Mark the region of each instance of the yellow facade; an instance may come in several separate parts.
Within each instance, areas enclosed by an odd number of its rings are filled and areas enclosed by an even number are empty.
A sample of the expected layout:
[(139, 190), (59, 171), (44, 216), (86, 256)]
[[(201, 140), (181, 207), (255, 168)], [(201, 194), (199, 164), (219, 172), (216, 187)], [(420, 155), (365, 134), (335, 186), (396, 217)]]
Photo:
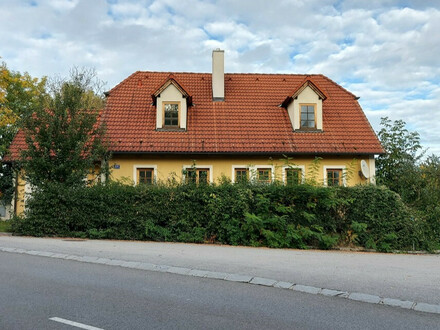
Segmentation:
[[(347, 186), (353, 186), (359, 184), (374, 183), (374, 175), (375, 163), (373, 157), (363, 157), (355, 158), (346, 156), (323, 158), (317, 162), (314, 157), (295, 157), (288, 160), (280, 157), (246, 156), (235, 156), (215, 155), (211, 156), (177, 155), (114, 155), (109, 162), (111, 170), (110, 179), (128, 184), (134, 184), (139, 181), (137, 169), (144, 168), (153, 169), (154, 180), (158, 182), (166, 182), (170, 180), (184, 181), (185, 168), (201, 168), (209, 170), (208, 182), (218, 182), (223, 176), (235, 181), (234, 169), (247, 168), (252, 176), (252, 172), (262, 168), (271, 170), (271, 180), (275, 181), (286, 182), (285, 168), (301, 168), (304, 180), (313, 180), (318, 184), (326, 185), (326, 169), (341, 169), (344, 174), (342, 183)], [(22, 214), (25, 208), (26, 193), (30, 193), (30, 188), (21, 175), (18, 180), (16, 206), (16, 214)], [(370, 178), (366, 179), (359, 174), (361, 170), (360, 164), (362, 160), (366, 161), (370, 169)]]
[(319, 184), (325, 185), (326, 169), (341, 169), (344, 174), (344, 184), (348, 186), (371, 182), (371, 179), (362, 178), (359, 174), (361, 160), (365, 160), (370, 166), (370, 174), (374, 168), (374, 158), (362, 157), (358, 158), (348, 157), (344, 157), (322, 158), (316, 165), (317, 171), (312, 171), (315, 157), (296, 157), (288, 160), (278, 157), (274, 157), (230, 156), (219, 155), (211, 156), (196, 156), (192, 155), (184, 156), (175, 156), (165, 155), (161, 156), (151, 155), (114, 155), (109, 164), (111, 168), (111, 179), (133, 184), (138, 181), (137, 174), (137, 168), (153, 168), (155, 179), (163, 182), (174, 179), (181, 181), (184, 176), (184, 170), (192, 167), (209, 169), (209, 182), (218, 182), (220, 178), (225, 176), (229, 178), (234, 182), (234, 168), (248, 168), (251, 172), (260, 168), (271, 168), (272, 176), (273, 180), (284, 182), (285, 180), (283, 169), (287, 167), (299, 167), (303, 172), (305, 179), (313, 179)]
[(23, 177), (23, 173), (20, 174), (22, 175), (18, 175), (18, 179), (16, 181), (15, 193), (17, 194), (16, 198), (13, 199), (12, 209), (14, 210), (16, 214), (22, 214), (25, 208), (25, 197), (26, 193), (25, 193), (27, 186), (25, 181)]

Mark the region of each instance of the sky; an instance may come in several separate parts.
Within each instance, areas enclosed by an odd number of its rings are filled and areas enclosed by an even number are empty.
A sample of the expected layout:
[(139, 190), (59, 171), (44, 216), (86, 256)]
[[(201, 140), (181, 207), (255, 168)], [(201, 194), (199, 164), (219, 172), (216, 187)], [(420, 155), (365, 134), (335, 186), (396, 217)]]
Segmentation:
[(404, 120), (409, 130), (419, 132), (424, 147), (428, 148), (427, 154), (440, 154), (440, 0), (337, 0), (276, 0), (132, 0), (0, 0), (0, 57), (12, 71), (28, 72), (34, 77), (51, 76), (67, 76), (72, 66), (95, 68), (100, 79), (106, 82), (106, 88), (110, 89), (132, 73), (139, 70), (190, 72), (211, 72), (211, 51), (217, 48), (225, 50), (225, 72), (292, 73), (324, 74), (358, 96), (362, 108), (376, 131), (380, 130), (380, 118), (386, 116), (393, 120)]

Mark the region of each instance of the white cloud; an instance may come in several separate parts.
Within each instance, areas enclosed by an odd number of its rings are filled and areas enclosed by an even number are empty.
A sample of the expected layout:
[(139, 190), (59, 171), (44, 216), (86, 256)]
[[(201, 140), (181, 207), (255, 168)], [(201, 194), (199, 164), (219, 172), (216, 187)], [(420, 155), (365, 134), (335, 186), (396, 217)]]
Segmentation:
[(430, 146), (432, 151), (440, 154), (440, 113), (436, 108), (440, 101), (440, 42), (437, 35), (440, 30), (440, 4), (436, 2), (413, 0), (406, 1), (408, 7), (402, 7), (399, 0), (344, 1), (322, 0), (299, 1), (293, 0), (280, 0), (275, 3), (263, 0), (190, 0), (186, 1), (176, 0), (107, 1), (103, 0), (3, 0), (0, 4), (1, 17), (0, 24), (0, 54), (11, 69), (27, 71), (36, 76), (60, 74), (65, 76), (71, 66), (94, 66), (110, 88), (136, 70), (193, 71), (209, 72), (211, 68), (211, 49), (219, 47), (226, 50), (226, 70), (232, 72), (263, 72), (324, 73), (360, 97), (360, 102), (376, 130), (381, 116), (388, 116), (392, 119), (402, 119), (421, 134), (424, 145)]

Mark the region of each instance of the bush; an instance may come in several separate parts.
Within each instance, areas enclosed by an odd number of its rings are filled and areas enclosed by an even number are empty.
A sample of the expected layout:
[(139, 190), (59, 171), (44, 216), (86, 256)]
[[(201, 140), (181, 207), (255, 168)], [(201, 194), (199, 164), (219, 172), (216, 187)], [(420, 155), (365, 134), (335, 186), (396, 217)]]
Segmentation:
[(360, 186), (349, 188), (329, 188), (306, 185), (286, 186), (274, 183), (270, 185), (252, 184), (234, 185), (225, 180), (217, 185), (145, 185), (133, 186), (114, 183), (89, 187), (68, 187), (58, 184), (51, 185), (42, 190), (35, 192), (29, 202), (25, 217), (16, 217), (13, 221), (13, 231), (19, 234), (42, 236), (68, 236), (98, 238), (187, 242), (199, 243), (207, 242), (237, 245), (264, 246), (279, 248), (305, 248), (312, 246), (327, 250), (338, 244), (355, 245), (387, 252), (397, 249), (430, 249), (439, 242), (433, 239), (429, 225), (433, 221), (417, 215), (405, 206), (398, 195), (383, 187), (369, 186)]

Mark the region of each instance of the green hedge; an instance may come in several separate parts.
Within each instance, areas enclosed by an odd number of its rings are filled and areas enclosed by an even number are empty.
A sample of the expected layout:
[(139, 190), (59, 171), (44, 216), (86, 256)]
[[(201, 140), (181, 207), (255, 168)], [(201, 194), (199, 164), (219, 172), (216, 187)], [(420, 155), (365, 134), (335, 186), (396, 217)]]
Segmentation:
[(367, 185), (348, 188), (328, 188), (306, 185), (286, 186), (278, 184), (264, 185), (234, 185), (226, 181), (218, 185), (174, 185), (132, 186), (115, 183), (90, 187), (68, 187), (56, 184), (43, 191), (36, 191), (28, 203), (28, 210), (25, 217), (16, 217), (13, 221), (14, 233), (38, 236), (67, 236), (97, 238), (190, 242), (211, 242), (238, 245), (301, 248), (312, 246), (328, 249), (338, 245), (357, 245), (382, 251), (422, 249), (431, 249), (436, 239), (430, 236), (429, 224), (411, 212), (402, 202), (398, 195), (385, 188)]

